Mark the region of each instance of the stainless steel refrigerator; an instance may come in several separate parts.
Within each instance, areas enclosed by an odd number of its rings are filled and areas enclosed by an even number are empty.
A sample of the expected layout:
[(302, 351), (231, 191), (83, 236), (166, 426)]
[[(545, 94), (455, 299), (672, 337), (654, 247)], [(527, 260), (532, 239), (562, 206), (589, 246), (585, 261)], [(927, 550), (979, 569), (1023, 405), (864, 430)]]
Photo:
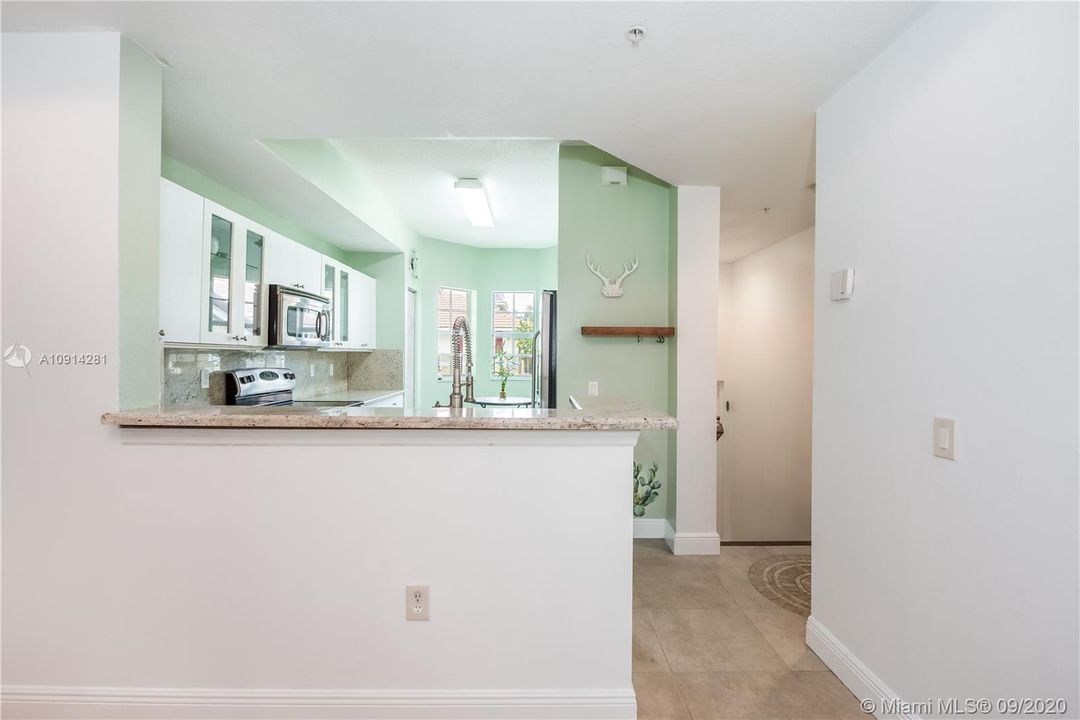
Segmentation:
[(556, 321), (557, 310), (556, 290), (543, 290), (539, 312), (539, 328), (533, 336), (533, 406), (539, 408), (555, 408), (557, 396), (556, 385), (557, 328)]

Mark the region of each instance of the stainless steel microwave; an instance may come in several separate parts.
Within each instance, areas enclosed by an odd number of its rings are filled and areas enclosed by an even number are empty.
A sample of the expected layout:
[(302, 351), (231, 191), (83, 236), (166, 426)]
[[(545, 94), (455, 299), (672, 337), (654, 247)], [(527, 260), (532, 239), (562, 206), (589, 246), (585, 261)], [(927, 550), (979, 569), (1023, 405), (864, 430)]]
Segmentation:
[(322, 347), (329, 343), (332, 325), (330, 312), (330, 301), (323, 296), (285, 285), (271, 284), (269, 288), (268, 329), (268, 345), (272, 347)]

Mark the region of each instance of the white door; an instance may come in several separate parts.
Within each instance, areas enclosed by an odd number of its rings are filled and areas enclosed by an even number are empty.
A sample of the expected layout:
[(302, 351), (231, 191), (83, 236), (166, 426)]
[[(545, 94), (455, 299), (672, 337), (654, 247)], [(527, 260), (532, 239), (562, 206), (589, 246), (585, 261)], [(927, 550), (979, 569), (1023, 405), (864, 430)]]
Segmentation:
[(200, 299), (202, 287), (202, 238), (204, 202), (202, 197), (162, 177), (160, 184), (159, 316), (161, 341), (176, 343), (198, 343), (200, 339)]
[(368, 275), (352, 269), (349, 273), (350, 291), (350, 345), (355, 348), (365, 350), (375, 349), (376, 313), (376, 281)]
[(237, 335), (234, 320), (236, 313), (235, 277), (240, 269), (235, 261), (242, 247), (240, 241), (242, 217), (218, 205), (207, 200), (205, 206), (203, 237), (203, 248), (201, 314), (200, 340), (205, 343), (235, 344)]
[(268, 231), (242, 216), (205, 199), (203, 225), (200, 342), (233, 345), (264, 345), (264, 304), (263, 261)]
[(323, 256), (319, 253), (306, 246), (294, 243), (298, 261), (297, 274), (298, 288), (314, 293), (320, 293), (323, 276)]
[(343, 325), (343, 318), (347, 321), (347, 311), (345, 306), (347, 293), (346, 283), (342, 282), (344, 275), (342, 269), (333, 259), (323, 256), (322, 279), (318, 292), (330, 300), (331, 325), (330, 334), (330, 348), (338, 348), (343, 347), (347, 336), (347, 326)]
[(297, 252), (298, 245), (293, 241), (277, 233), (271, 232), (268, 238), (265, 262), (265, 271), (264, 275), (266, 284), (276, 284), (294, 287), (299, 283), (299, 260)]
[(263, 273), (266, 254), (268, 231), (248, 220), (243, 227), (242, 243), (243, 247), (242, 255), (237, 259), (240, 264), (241, 272), (237, 278), (238, 296), (236, 325), (241, 344), (256, 346), (265, 346), (267, 314), (265, 285), (263, 278)]
[(414, 381), (416, 337), (416, 291), (409, 287), (406, 294), (404, 369), (404, 403), (406, 407), (413, 407), (415, 394)]

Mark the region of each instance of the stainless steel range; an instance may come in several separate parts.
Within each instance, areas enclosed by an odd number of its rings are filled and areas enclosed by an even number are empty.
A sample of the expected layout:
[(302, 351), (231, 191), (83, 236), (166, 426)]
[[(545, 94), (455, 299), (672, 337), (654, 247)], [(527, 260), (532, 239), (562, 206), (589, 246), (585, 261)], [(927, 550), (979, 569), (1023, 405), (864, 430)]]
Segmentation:
[(363, 405), (362, 401), (308, 400), (297, 400), (292, 397), (296, 382), (296, 375), (292, 370), (285, 368), (244, 368), (225, 372), (225, 400), (227, 405), (248, 406), (342, 407), (353, 407)]

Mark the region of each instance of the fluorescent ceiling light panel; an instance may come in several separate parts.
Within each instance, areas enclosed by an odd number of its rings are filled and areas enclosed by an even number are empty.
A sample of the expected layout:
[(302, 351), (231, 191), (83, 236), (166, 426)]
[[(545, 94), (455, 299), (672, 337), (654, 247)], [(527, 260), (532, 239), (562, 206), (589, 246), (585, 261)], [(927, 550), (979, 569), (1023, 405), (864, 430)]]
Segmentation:
[(475, 227), (493, 227), (494, 223), (490, 207), (482, 183), (474, 178), (462, 178), (457, 181), (454, 186), (463, 205), (470, 222)]

